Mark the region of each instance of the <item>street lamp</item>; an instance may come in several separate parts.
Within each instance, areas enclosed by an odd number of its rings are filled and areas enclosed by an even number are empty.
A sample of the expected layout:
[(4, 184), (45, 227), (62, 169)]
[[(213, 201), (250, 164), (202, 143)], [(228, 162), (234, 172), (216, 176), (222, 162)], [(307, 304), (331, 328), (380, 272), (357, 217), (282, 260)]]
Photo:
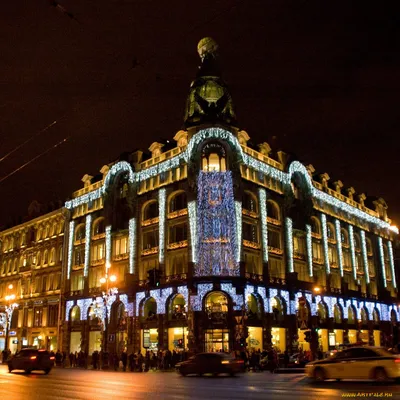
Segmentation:
[[(16, 298), (15, 294), (5, 295), (5, 299), (7, 303), (5, 307), (6, 317), (6, 327), (5, 346), (5, 350), (8, 351), (8, 345), (9, 331), (11, 327), (11, 324), (13, 312), (18, 306), (18, 304), (14, 302)], [(8, 290), (13, 290), (13, 286), (11, 283), (8, 287)]]
[(317, 286), (318, 287), (314, 287), (314, 292), (316, 293), (320, 293), (321, 292), (321, 288)]

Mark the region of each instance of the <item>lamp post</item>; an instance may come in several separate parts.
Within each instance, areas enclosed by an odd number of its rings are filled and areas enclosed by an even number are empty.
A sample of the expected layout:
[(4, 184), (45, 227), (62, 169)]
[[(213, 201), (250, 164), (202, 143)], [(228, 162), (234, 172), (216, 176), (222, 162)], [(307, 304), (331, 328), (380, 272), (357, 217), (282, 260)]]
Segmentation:
[(108, 368), (108, 355), (107, 351), (108, 337), (108, 306), (111, 296), (118, 294), (118, 289), (115, 287), (110, 287), (110, 282), (115, 283), (118, 278), (114, 275), (109, 275), (108, 271), (112, 265), (108, 264), (106, 266), (106, 272), (105, 276), (100, 279), (100, 283), (106, 287), (102, 292), (103, 301), (104, 309), (104, 328), (102, 349), (103, 353), (103, 368)]
[[(8, 355), (8, 347), (9, 331), (11, 327), (12, 316), (13, 312), (18, 306), (18, 304), (14, 302), (16, 298), (15, 294), (11, 294), (4, 297), (7, 303), (5, 307), (6, 317), (6, 326), (5, 345), (5, 349), (3, 349), (7, 351), (7, 357)], [(8, 286), (8, 290), (12, 290), (13, 289), (13, 285), (11, 284)]]

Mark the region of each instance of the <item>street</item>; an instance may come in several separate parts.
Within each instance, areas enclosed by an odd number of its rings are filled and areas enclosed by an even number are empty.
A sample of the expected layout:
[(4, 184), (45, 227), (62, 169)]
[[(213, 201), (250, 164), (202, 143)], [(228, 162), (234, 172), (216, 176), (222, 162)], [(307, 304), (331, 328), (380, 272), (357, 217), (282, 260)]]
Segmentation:
[(301, 374), (271, 374), (267, 372), (255, 373), (251, 372), (237, 377), (182, 377), (174, 372), (157, 372), (139, 373), (83, 370), (54, 368), (49, 375), (44, 375), (40, 372), (29, 375), (22, 373), (8, 373), (6, 366), (2, 365), (0, 369), (0, 394), (5, 399), (21, 400), (34, 399), (46, 400), (55, 399), (93, 400), (148, 399), (255, 399), (293, 399), (294, 395), (297, 399), (337, 399), (346, 397), (355, 398), (400, 398), (400, 385), (395, 383), (381, 385), (371, 382), (343, 382), (329, 381), (322, 384), (312, 384)]

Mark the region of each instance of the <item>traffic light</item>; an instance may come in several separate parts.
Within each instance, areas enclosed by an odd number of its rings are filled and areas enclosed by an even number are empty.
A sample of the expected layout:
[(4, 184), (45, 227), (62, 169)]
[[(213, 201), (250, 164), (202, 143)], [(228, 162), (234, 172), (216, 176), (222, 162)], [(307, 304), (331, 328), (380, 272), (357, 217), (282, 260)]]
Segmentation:
[(305, 341), (310, 343), (311, 341), (311, 331), (307, 331), (304, 333), (305, 339)]
[(239, 341), (240, 346), (243, 347), (244, 347), (246, 343), (246, 339), (243, 337), (241, 337)]

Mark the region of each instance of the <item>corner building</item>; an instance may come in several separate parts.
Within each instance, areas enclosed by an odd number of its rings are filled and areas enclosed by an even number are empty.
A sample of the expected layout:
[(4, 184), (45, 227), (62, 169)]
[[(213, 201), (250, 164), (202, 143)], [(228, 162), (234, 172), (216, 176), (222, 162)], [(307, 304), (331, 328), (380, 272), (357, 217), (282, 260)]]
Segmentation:
[[(151, 154), (146, 160), (141, 150), (102, 168), (99, 177), (83, 176), (84, 188), (76, 192), (66, 206), (70, 211), (69, 229), (67, 241), (68, 257), (65, 274), (67, 293), (64, 328), (66, 351), (100, 351), (103, 338), (105, 313), (95, 312), (103, 303), (100, 280), (109, 265), (109, 273), (116, 274), (118, 293), (108, 298), (108, 350), (119, 352), (126, 346), (129, 351), (167, 349), (187, 349), (191, 351), (232, 351), (246, 344), (248, 348), (263, 349), (272, 345), (281, 351), (298, 348), (327, 351), (343, 344), (360, 342), (377, 345), (391, 345), (398, 342), (398, 296), (392, 242), (397, 232), (386, 215), (387, 206), (382, 198), (372, 202), (374, 209), (368, 208), (365, 194), (355, 195), (354, 189), (344, 190), (341, 181), (330, 183), (328, 174), (316, 175), (312, 165), (306, 166), (297, 161), (288, 162), (287, 154), (279, 151), (273, 159), (270, 145), (262, 142), (256, 150), (248, 145), (249, 135), (238, 127), (230, 94), (219, 70), (215, 43), (206, 37), (198, 45), (201, 62), (196, 78), (191, 84), (185, 111), (184, 128), (175, 135), (176, 146), (155, 142), (149, 148)], [(306, 341), (306, 332), (310, 332), (311, 341)]]

